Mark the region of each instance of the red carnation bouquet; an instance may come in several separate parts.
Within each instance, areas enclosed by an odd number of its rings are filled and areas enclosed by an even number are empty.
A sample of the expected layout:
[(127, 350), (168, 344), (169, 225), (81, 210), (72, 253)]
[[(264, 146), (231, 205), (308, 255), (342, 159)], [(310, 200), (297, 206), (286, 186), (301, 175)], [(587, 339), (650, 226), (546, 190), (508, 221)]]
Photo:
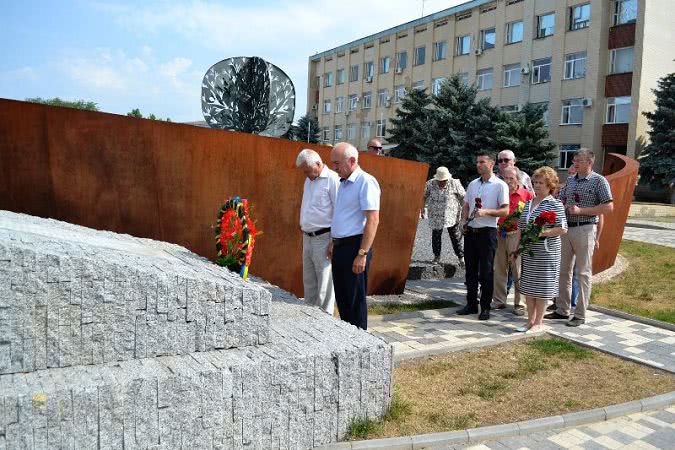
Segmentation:
[(226, 201), (220, 210), (214, 231), (215, 231), (217, 255), (216, 263), (238, 273), (242, 278), (247, 279), (256, 236), (262, 233), (256, 229), (254, 222), (250, 216), (248, 200), (238, 197), (232, 197)]
[(529, 256), (533, 256), (533, 252), (531, 248), (533, 245), (541, 240), (541, 235), (546, 225), (550, 225), (555, 223), (557, 217), (555, 211), (546, 211), (539, 214), (534, 221), (529, 222), (521, 234), (521, 238), (519, 248), (516, 254), (527, 252)]

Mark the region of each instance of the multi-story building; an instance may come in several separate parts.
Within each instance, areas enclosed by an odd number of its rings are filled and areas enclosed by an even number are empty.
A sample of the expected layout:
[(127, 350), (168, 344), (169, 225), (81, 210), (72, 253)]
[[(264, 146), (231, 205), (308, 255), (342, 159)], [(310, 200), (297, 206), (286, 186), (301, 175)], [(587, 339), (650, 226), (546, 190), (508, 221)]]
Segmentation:
[(377, 136), (386, 140), (388, 122), (408, 89), (422, 88), (433, 94), (450, 74), (460, 74), (463, 79), (477, 86), (479, 98), (487, 97), (505, 111), (515, 111), (528, 102), (548, 105), (546, 116), (551, 138), (559, 148), (559, 167), (564, 169), (571, 164), (571, 156), (580, 146), (594, 149), (599, 156), (597, 164), (602, 164), (602, 155), (608, 151), (634, 156), (647, 138), (647, 123), (641, 112), (654, 109), (652, 90), (658, 78), (675, 70), (675, 41), (669, 7), (675, 6), (671, 1), (655, 0), (473, 0), (314, 55), (309, 58), (308, 113), (318, 116), (324, 143), (348, 141), (363, 149), (370, 138)]

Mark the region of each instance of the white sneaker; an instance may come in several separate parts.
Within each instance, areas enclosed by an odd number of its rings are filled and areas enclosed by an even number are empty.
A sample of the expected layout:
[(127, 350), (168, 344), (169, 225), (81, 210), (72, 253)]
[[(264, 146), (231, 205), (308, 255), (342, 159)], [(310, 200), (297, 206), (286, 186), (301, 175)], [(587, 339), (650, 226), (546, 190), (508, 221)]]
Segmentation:
[(527, 332), (531, 328), (530, 326), (526, 324), (526, 325), (516, 328), (516, 332), (523, 333)]

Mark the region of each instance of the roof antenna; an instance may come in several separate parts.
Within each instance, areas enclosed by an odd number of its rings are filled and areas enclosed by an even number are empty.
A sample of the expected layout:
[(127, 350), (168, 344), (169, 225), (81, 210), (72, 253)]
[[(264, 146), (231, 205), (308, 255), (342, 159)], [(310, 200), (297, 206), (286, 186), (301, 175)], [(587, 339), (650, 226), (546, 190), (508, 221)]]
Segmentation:
[(421, 0), (422, 6), (421, 13), (421, 17), (424, 17), (424, 5), (426, 0)]

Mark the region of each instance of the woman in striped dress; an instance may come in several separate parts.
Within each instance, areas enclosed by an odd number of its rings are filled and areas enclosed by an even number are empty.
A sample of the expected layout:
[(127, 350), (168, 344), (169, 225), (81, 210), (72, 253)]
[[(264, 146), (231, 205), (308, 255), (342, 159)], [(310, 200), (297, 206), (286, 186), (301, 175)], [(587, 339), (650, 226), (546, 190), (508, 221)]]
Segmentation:
[(535, 197), (526, 204), (522, 213), (518, 226), (521, 232), (543, 212), (553, 211), (556, 215), (555, 224), (546, 224), (540, 236), (540, 240), (531, 246), (532, 256), (527, 251), (522, 253), (522, 264), (520, 286), (520, 291), (526, 298), (528, 317), (528, 324), (516, 330), (522, 332), (530, 331), (535, 332), (540, 331), (547, 301), (558, 296), (561, 255), (561, 235), (567, 233), (567, 223), (563, 204), (551, 195), (557, 190), (559, 180), (555, 171), (549, 167), (541, 167), (534, 172), (532, 176)]

